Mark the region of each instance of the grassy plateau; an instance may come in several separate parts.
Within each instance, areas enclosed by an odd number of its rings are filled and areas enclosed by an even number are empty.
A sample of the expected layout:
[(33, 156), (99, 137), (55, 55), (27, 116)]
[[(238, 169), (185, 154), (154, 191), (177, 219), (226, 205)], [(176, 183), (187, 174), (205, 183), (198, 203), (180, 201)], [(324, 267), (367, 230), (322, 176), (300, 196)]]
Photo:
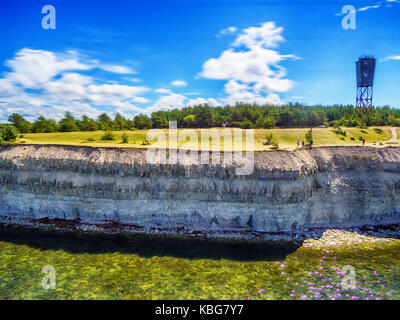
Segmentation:
[[(146, 143), (146, 136), (150, 130), (140, 130), (138, 131), (113, 131), (114, 136), (113, 140), (103, 140), (104, 131), (83, 132), (47, 133), (31, 133), (22, 135), (17, 141), (18, 143), (35, 144), (50, 144), (73, 145), (100, 147), (114, 147), (145, 148), (158, 145), (151, 140), (156, 141), (158, 139), (148, 139), (150, 143)], [(371, 127), (367, 129), (353, 128), (342, 128), (342, 134), (333, 128), (313, 128), (313, 135), (314, 146), (351, 146), (362, 145), (362, 138), (366, 138), (366, 146), (399, 145), (399, 140), (393, 138), (391, 127)], [(216, 147), (221, 143), (221, 148), (230, 151), (233, 147), (236, 151), (240, 146), (240, 138), (233, 143), (231, 138), (226, 146), (223, 139), (213, 139), (209, 138), (209, 143), (201, 144), (201, 136), (211, 132), (213, 130), (222, 135), (223, 130), (225, 130), (233, 135), (233, 129), (213, 128), (215, 129), (180, 129), (176, 130), (176, 134), (179, 138), (177, 145), (179, 148), (194, 149), (207, 149), (211, 146)], [(279, 144), (279, 149), (296, 149), (298, 140), (300, 140), (300, 145), (303, 139), (306, 144), (305, 135), (309, 128), (298, 128), (294, 129), (254, 129), (254, 150), (259, 151), (271, 149), (271, 147), (263, 145), (267, 133), (272, 133)], [(251, 147), (246, 148), (246, 135), (250, 130), (243, 130), (242, 138), (243, 144), (243, 149), (252, 149)], [(165, 134), (167, 147), (169, 147), (169, 129), (160, 130)], [(122, 137), (124, 133), (128, 136), (127, 144), (122, 142)]]

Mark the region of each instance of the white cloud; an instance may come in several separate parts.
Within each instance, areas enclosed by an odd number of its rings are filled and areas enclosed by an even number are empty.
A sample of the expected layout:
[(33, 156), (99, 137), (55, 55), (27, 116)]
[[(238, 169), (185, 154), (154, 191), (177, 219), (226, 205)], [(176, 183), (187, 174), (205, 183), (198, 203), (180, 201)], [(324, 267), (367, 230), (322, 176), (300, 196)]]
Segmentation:
[(391, 55), (393, 56), (389, 56), (383, 59), (382, 61), (389, 61), (391, 60), (400, 61), (400, 55)]
[(278, 43), (285, 41), (281, 35), (283, 31), (283, 27), (276, 27), (274, 22), (267, 22), (258, 27), (250, 27), (246, 29), (238, 36), (233, 45), (238, 46), (243, 45), (250, 49), (255, 46), (265, 47), (269, 48), (273, 48), (277, 47)]
[[(390, 8), (397, 4), (400, 4), (400, 0), (382, 0), (384, 1), (379, 1), (377, 2), (373, 5), (365, 6), (357, 9), (358, 12), (364, 12), (372, 9), (376, 9), (380, 8), (384, 6), (388, 8)], [(341, 12), (339, 13), (335, 13), (336, 16), (341, 16), (346, 14)]]
[(276, 93), (289, 91), (293, 87), (294, 83), (291, 79), (286, 79), (286, 69), (278, 64), (287, 59), (299, 59), (293, 55), (282, 55), (275, 49), (280, 42), (284, 41), (282, 35), (283, 27), (276, 27), (274, 22), (267, 22), (257, 27), (251, 27), (244, 30), (236, 39), (230, 48), (222, 52), (219, 57), (210, 59), (203, 64), (203, 69), (199, 76), (210, 79), (223, 80), (229, 81), (225, 86), (225, 91), (229, 96), (224, 100), (228, 103), (239, 102), (274, 103), (279, 104), (281, 103)]
[(136, 72), (129, 67), (120, 65), (101, 65), (100, 68), (106, 71), (114, 73), (123, 74), (135, 74)]
[(55, 76), (67, 70), (87, 70), (92, 68), (93, 66), (78, 61), (76, 52), (72, 51), (68, 51), (67, 54), (60, 54), (58, 55), (50, 51), (34, 50), (25, 48), (19, 51), (13, 59), (7, 61), (6, 65), (13, 71), (7, 74), (7, 78), (12, 82), (23, 86), (27, 88), (39, 88)]
[(220, 31), (217, 36), (225, 35), (227, 34), (231, 34), (235, 33), (238, 29), (236, 27), (232, 26), (225, 28), (221, 30)]
[(210, 106), (216, 107), (221, 105), (216, 99), (212, 98), (205, 99), (200, 97), (195, 99), (191, 99), (185, 104), (188, 106), (194, 106), (207, 104)]
[(172, 94), (172, 91), (170, 89), (164, 88), (158, 88), (160, 89), (156, 89), (155, 92), (163, 94)]
[(151, 107), (147, 108), (145, 112), (149, 113), (161, 110), (171, 110), (177, 108), (182, 108), (187, 106), (189, 107), (197, 105), (207, 104), (211, 106), (218, 106), (222, 104), (213, 98), (208, 98), (206, 99), (201, 97), (190, 99), (188, 99), (185, 95), (179, 94), (173, 92), (169, 89), (160, 88), (154, 91), (163, 94)]
[(130, 81), (135, 83), (142, 82), (142, 80), (138, 78), (125, 78), (125, 80)]
[(379, 3), (378, 5), (368, 6), (363, 7), (358, 9), (358, 11), (362, 12), (365, 11), (372, 9), (376, 9), (381, 7), (381, 6)]
[[(101, 83), (89, 76), (81, 74), (78, 72), (104, 67), (100, 62), (93, 60), (84, 63), (75, 51), (69, 51), (62, 53), (40, 50), (34, 50), (25, 48), (17, 52), (14, 58), (5, 63), (11, 70), (0, 79), (0, 99), (4, 117), (14, 112), (20, 113), (32, 120), (39, 115), (60, 119), (67, 110), (78, 116), (85, 114), (94, 117), (105, 110), (112, 113), (118, 108), (130, 112), (140, 112), (141, 108), (136, 107), (133, 103), (146, 103), (150, 101), (138, 95), (149, 91), (148, 87), (123, 85), (117, 82), (111, 83)], [(127, 67), (113, 65), (110, 71), (119, 73), (131, 70)]]
[(184, 87), (187, 86), (187, 82), (182, 80), (174, 80), (176, 81), (172, 81), (171, 84), (174, 86), (180, 87)]
[(173, 93), (172, 92), (168, 95), (166, 95), (159, 98), (154, 104), (154, 105), (146, 109), (146, 113), (150, 113), (155, 111), (164, 110), (169, 110), (177, 108), (183, 108), (185, 105), (184, 101), (187, 99), (184, 95)]
[(243, 103), (256, 103), (262, 105), (266, 104), (270, 104), (281, 105), (282, 103), (278, 95), (274, 93), (271, 93), (265, 96), (260, 94), (256, 92), (249, 86), (245, 84), (241, 84), (234, 80), (230, 80), (225, 86), (225, 91), (229, 96), (223, 99), (223, 103), (233, 105), (240, 102)]
[(135, 97), (131, 99), (133, 100), (131, 101), (143, 104), (148, 103), (152, 100), (146, 99), (148, 98), (139, 97)]

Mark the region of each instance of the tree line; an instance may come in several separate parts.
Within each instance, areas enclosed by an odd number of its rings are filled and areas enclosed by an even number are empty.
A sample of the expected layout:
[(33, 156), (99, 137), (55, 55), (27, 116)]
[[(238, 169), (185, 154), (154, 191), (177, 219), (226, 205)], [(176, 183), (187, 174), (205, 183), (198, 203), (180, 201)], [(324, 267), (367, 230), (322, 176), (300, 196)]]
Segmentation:
[(129, 120), (118, 113), (112, 118), (104, 112), (95, 119), (85, 116), (79, 119), (74, 117), (70, 112), (66, 112), (64, 117), (59, 121), (41, 116), (32, 122), (27, 120), (19, 114), (15, 113), (9, 116), (8, 122), (22, 133), (39, 133), (58, 132), (91, 131), (101, 130), (108, 131), (139, 130), (156, 128), (160, 129), (169, 127), (169, 121), (177, 121), (178, 128), (236, 127), (245, 129), (260, 128), (268, 129), (273, 128), (295, 128), (325, 126), (361, 127), (390, 125), (395, 126), (400, 126), (400, 110), (388, 107), (378, 107), (366, 112), (351, 105), (315, 106), (307, 106), (296, 103), (282, 106), (247, 104), (238, 104), (234, 106), (214, 107), (203, 105), (165, 111), (156, 111), (150, 115), (140, 114)]

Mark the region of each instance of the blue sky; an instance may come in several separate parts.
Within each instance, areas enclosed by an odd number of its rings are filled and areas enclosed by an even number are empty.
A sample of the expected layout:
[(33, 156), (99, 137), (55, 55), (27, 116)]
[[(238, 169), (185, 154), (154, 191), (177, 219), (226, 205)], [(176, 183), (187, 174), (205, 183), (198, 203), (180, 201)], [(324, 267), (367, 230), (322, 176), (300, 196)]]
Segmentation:
[[(400, 72), (400, 0), (318, 1), (260, 0), (226, 0), (112, 1), (74, 1), (2, 0), (0, 14), (0, 119), (5, 119), (15, 111), (31, 119), (41, 115), (59, 119), (67, 110), (78, 116), (85, 114), (94, 117), (104, 111), (112, 115), (118, 112), (130, 117), (138, 113), (208, 102), (212, 105), (222, 105), (239, 101), (278, 104), (296, 101), (312, 104), (353, 104), (355, 99), (355, 61), (361, 54), (374, 54), (378, 60), (374, 98), (374, 105), (400, 106), (399, 76)], [(49, 4), (56, 8), (56, 30), (42, 29), (42, 7)], [(349, 4), (356, 8), (356, 30), (342, 29), (342, 7)]]

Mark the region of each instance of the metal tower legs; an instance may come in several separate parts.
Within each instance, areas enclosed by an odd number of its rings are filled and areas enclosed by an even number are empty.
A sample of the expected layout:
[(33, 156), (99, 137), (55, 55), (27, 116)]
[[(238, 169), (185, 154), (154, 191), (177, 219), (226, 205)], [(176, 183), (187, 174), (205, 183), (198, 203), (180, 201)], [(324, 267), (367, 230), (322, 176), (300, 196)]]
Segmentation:
[(362, 108), (366, 110), (372, 108), (373, 88), (374, 87), (370, 86), (368, 87), (358, 87), (357, 90), (356, 107)]

